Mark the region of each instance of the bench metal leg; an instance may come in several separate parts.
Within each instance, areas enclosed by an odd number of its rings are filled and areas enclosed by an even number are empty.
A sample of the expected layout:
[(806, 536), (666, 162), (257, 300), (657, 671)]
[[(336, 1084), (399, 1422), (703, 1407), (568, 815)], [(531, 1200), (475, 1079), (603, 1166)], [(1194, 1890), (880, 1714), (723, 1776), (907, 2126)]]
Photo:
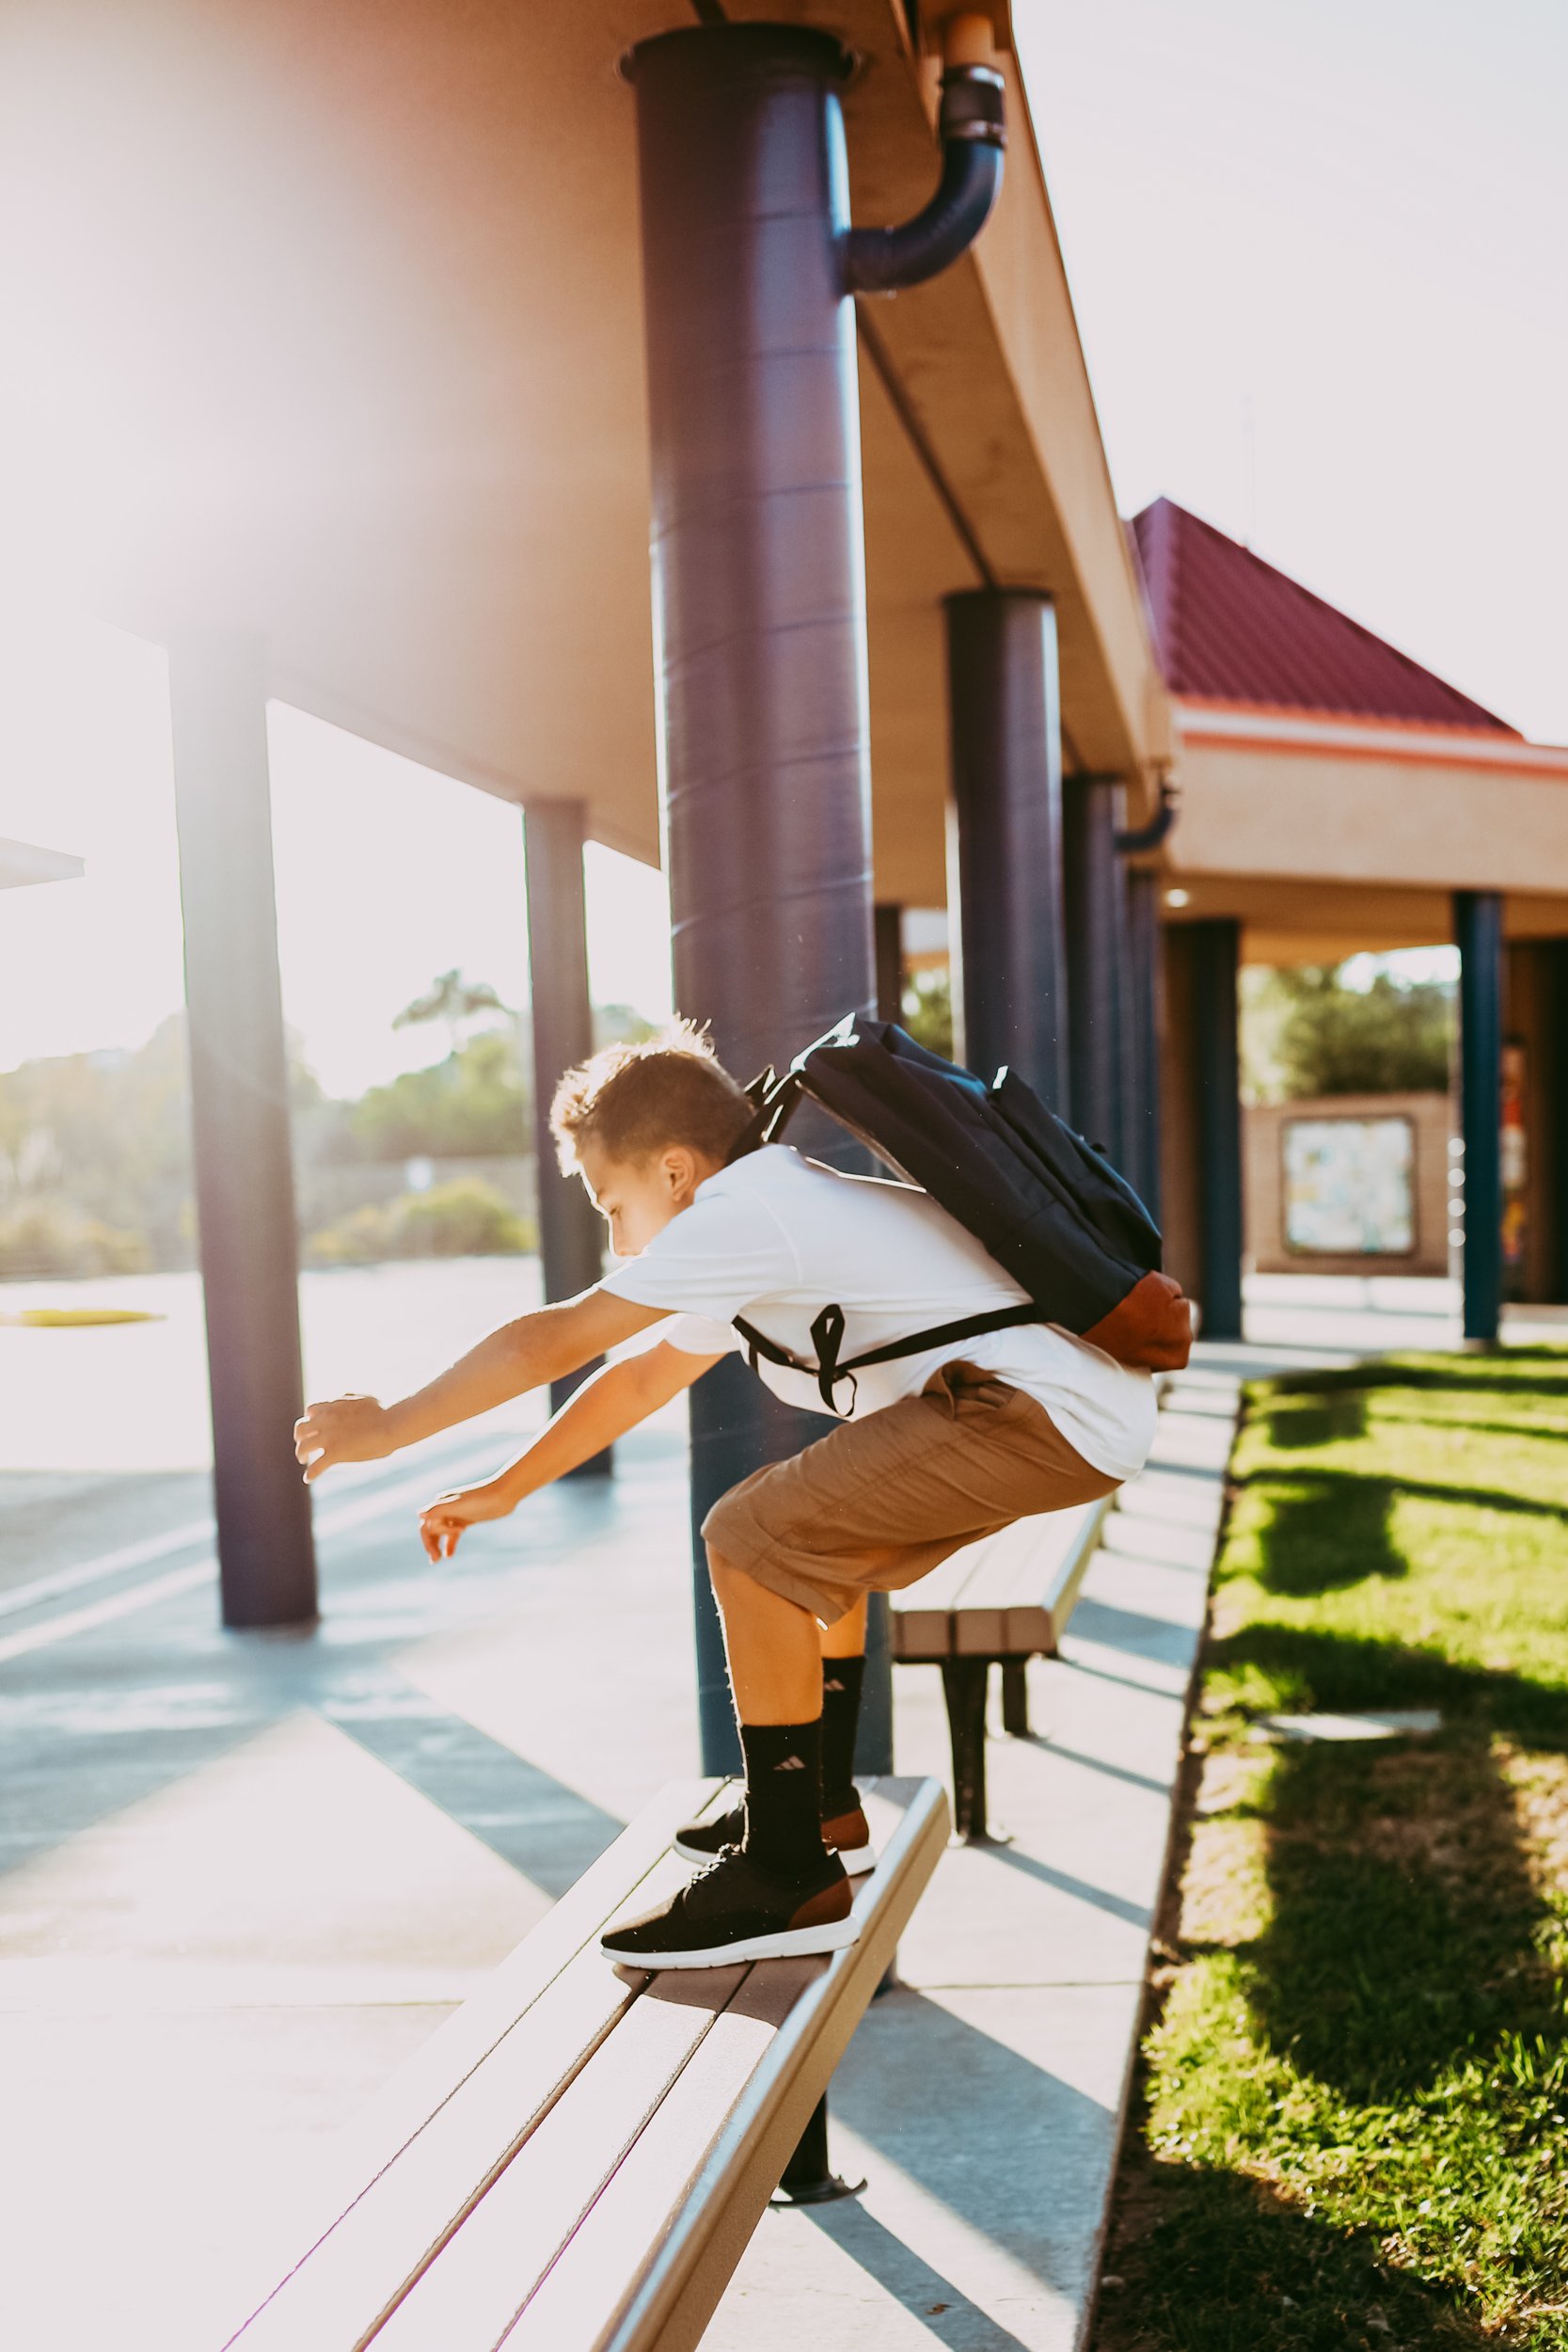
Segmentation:
[(1031, 1736), (1027, 1679), (1027, 1661), (1021, 1659), (1005, 1659), (1002, 1662), (1002, 1702), (1004, 1729), (1009, 1737), (1026, 1739)]
[(867, 2185), (863, 2179), (856, 2184), (847, 2183), (830, 2170), (828, 2148), (828, 2102), (825, 2094), (814, 2110), (800, 2140), (785, 2169), (771, 2202), (777, 2205), (811, 2205), (857, 2195)]
[(990, 1661), (982, 1658), (958, 1657), (942, 1660), (942, 1670), (949, 1725), (954, 1777), (955, 1826), (959, 1837), (970, 1842), (984, 1842), (988, 1837), (986, 1767), (986, 1720)]

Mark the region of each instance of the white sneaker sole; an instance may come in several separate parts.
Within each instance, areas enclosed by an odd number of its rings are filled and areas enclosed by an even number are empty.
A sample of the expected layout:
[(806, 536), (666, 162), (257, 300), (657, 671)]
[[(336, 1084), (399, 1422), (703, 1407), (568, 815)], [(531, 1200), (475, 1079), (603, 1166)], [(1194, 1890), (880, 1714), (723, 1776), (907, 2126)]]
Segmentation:
[(764, 1934), (703, 1949), (660, 1953), (628, 1952), (599, 1945), (601, 1955), (614, 1963), (650, 1971), (705, 1969), (774, 1958), (825, 1955), (849, 1947), (859, 1940), (861, 1923), (852, 1914), (842, 1920), (816, 1927)]
[[(861, 1848), (850, 1850), (837, 1849), (838, 1858), (849, 1877), (854, 1878), (868, 1874), (876, 1867), (879, 1857), (874, 1848), (868, 1844)], [(713, 1854), (686, 1844), (677, 1836), (673, 1842), (673, 1851), (684, 1861), (701, 1865), (709, 1863), (715, 1858)]]

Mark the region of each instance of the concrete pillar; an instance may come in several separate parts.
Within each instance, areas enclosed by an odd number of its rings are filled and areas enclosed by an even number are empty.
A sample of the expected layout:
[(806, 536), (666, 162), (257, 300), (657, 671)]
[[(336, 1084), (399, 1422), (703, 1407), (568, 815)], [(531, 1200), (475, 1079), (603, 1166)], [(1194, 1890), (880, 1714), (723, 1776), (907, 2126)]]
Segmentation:
[(169, 645), (169, 686), (189, 1034), (195, 1179), (210, 1373), (214, 1495), (223, 1623), (236, 1629), (310, 1623), (318, 1613), (309, 1494), (293, 1453), (293, 1425), (303, 1409), (295, 1218), (285, 1047), (278, 973), (267, 744), (265, 660), (259, 639), (217, 632), (180, 636)]
[(1116, 848), (1118, 787), (1109, 777), (1069, 776), (1062, 785), (1063, 892), (1067, 949), (1071, 1124), (1117, 1166), (1123, 1165), (1122, 1108), (1123, 1046), (1120, 1019), (1124, 954), (1121, 862)]
[(1126, 948), (1123, 962), (1123, 1170), (1158, 1224), (1161, 1216), (1161, 952), (1159, 909), (1160, 876), (1154, 871), (1130, 867), (1124, 870)]
[(1055, 618), (1051, 599), (1031, 592), (979, 590), (946, 599), (951, 726), (950, 906), (955, 907), (954, 1006), (960, 1059), (988, 1079), (1004, 1063), (1017, 1069), (1054, 1110), (1067, 1115), (1070, 1098), (1067, 963), (1062, 891), (1062, 786)]
[[(742, 1078), (787, 1058), (846, 1013), (874, 1005), (864, 565), (853, 305), (843, 291), (841, 246), (848, 222), (840, 99), (847, 58), (835, 40), (803, 28), (750, 24), (683, 29), (640, 43), (630, 63), (637, 102), (653, 495), (652, 564), (663, 793), (678, 1006), (711, 1027), (721, 1060)], [(739, 1477), (824, 1434), (822, 1419), (781, 1406), (735, 1358), (707, 1375), (691, 1394), (693, 1522)], [(718, 1625), (699, 1542), (696, 1571), (699, 1705), (705, 1771), (733, 1771), (738, 1760)], [(816, 1153), (852, 1164), (846, 1137), (800, 1120), (790, 1132)], [(868, 1693), (867, 1722), (886, 1704), (883, 1694)]]
[(877, 1018), (884, 1022), (899, 1023), (902, 1019), (902, 1000), (904, 981), (903, 907), (895, 903), (878, 903), (874, 910), (874, 946)]
[[(587, 810), (579, 800), (531, 802), (524, 814), (539, 1236), (545, 1300), (571, 1298), (597, 1283), (603, 1269), (604, 1226), (578, 1179), (561, 1177), (548, 1127), (549, 1102), (561, 1073), (592, 1055), (594, 1040), (587, 951), (583, 862)], [(551, 1410), (558, 1409), (595, 1367), (592, 1364), (551, 1385)], [(612, 1467), (612, 1451), (607, 1449), (572, 1474), (579, 1477), (608, 1474)]]
[(1237, 991), (1241, 925), (1231, 918), (1213, 918), (1183, 927), (1191, 963), (1192, 1022), (1192, 1073), (1197, 1152), (1201, 1281), (1201, 1338), (1217, 1340), (1240, 1339), (1242, 1334), (1243, 1183)]
[(1498, 1335), (1502, 1288), (1501, 1202), (1502, 897), (1493, 891), (1458, 891), (1453, 899), (1454, 931), (1460, 950), (1460, 1120), (1464, 1152), (1463, 1298), (1465, 1337), (1478, 1342), (1494, 1343)]

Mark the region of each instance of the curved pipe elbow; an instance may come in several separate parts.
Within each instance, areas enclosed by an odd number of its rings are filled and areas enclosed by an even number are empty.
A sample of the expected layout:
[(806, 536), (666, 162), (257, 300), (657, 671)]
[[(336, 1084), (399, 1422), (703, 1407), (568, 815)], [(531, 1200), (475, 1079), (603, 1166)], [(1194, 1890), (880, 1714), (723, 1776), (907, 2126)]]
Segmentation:
[(1114, 844), (1118, 853), (1127, 856), (1151, 851), (1163, 845), (1172, 830), (1178, 814), (1179, 803), (1175, 788), (1167, 782), (1162, 782), (1160, 807), (1152, 820), (1142, 828), (1117, 832)]
[(958, 65), (944, 72), (940, 126), (942, 142), (942, 170), (940, 184), (930, 202), (911, 219), (894, 228), (849, 230), (845, 242), (845, 285), (849, 293), (891, 293), (920, 283), (942, 272), (970, 247), (989, 218), (1002, 183), (1006, 134), (1002, 78), (992, 68)]

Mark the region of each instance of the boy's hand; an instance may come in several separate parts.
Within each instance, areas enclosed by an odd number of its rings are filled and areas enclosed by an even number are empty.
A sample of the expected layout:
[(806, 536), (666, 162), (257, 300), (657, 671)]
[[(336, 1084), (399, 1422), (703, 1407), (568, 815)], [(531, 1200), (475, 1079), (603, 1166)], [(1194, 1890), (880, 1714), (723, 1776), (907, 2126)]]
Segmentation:
[(515, 1504), (496, 1480), (468, 1488), (453, 1490), (440, 1496), (420, 1514), (420, 1537), (431, 1562), (451, 1558), (466, 1526), (508, 1516)]
[(294, 1425), (295, 1456), (305, 1467), (306, 1483), (311, 1483), (326, 1470), (343, 1463), (378, 1460), (396, 1450), (388, 1413), (374, 1397), (352, 1394), (331, 1401), (308, 1405), (305, 1414)]

